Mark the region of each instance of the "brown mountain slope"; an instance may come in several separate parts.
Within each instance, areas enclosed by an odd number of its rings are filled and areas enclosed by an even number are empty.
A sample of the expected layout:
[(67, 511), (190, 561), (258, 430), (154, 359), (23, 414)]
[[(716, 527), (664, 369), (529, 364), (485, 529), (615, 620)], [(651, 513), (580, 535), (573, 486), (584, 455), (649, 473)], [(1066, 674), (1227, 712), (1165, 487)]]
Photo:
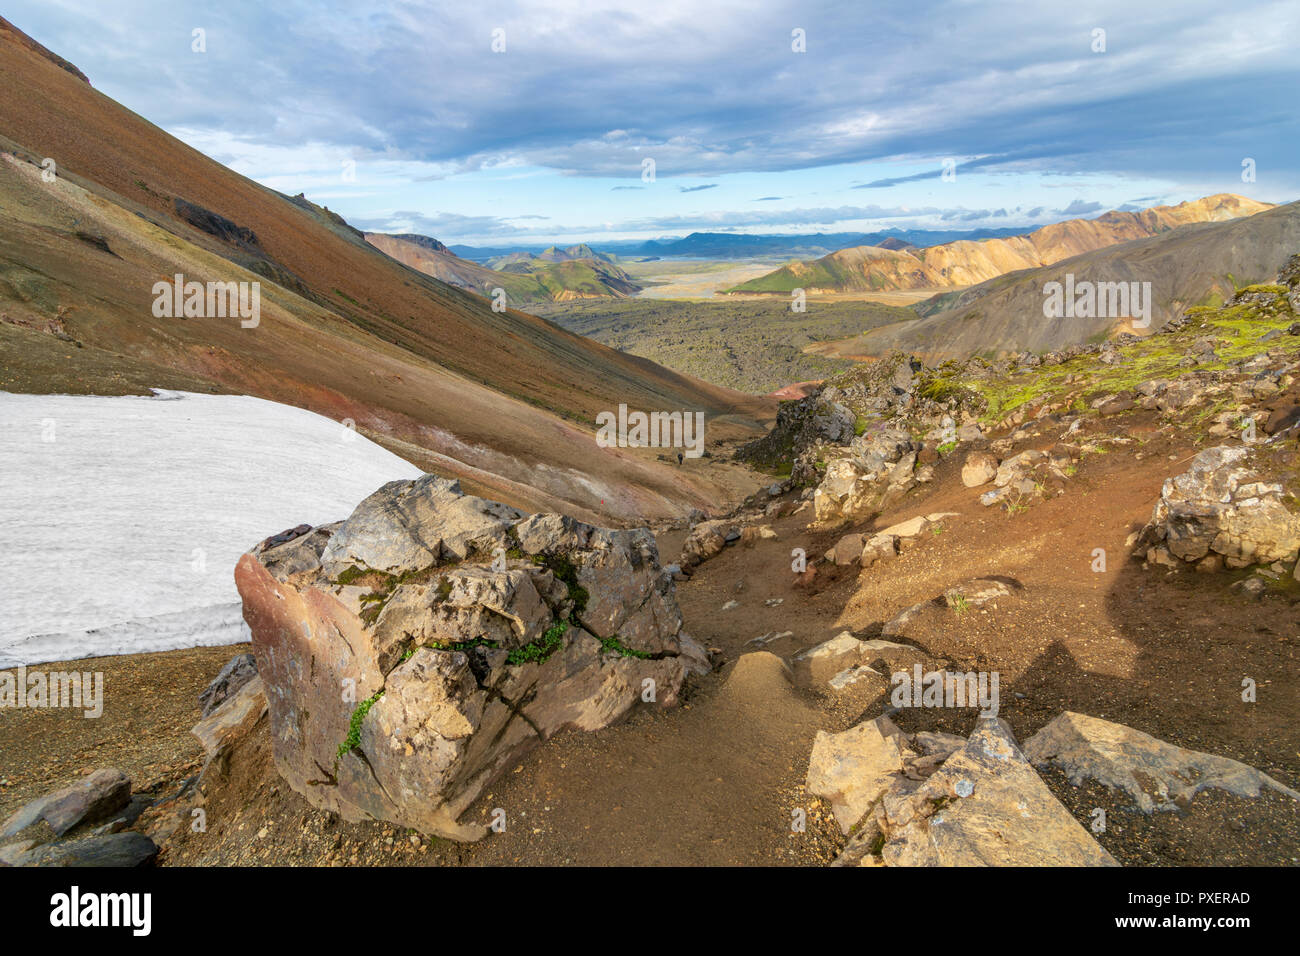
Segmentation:
[(428, 237), (411, 234), (364, 233), (366, 241), (392, 258), (418, 271), (448, 284), (481, 295), (491, 297), (495, 288), (505, 288), (510, 303), (525, 304), (541, 301), (550, 301), (550, 297), (536, 280), (529, 277), (503, 273), (455, 255), (442, 243)]
[[(567, 250), (550, 249), (536, 257), (517, 253), (495, 261), (494, 269), (457, 256), (439, 241), (421, 235), (365, 233), (366, 241), (401, 263), (449, 284), (490, 298), (503, 289), (511, 306), (587, 298), (626, 297), (634, 294), (641, 288), (621, 269), (585, 246), (574, 246)], [(567, 255), (571, 251), (586, 251), (588, 256)]]
[(1040, 352), (1080, 343), (1130, 328), (1129, 316), (1050, 318), (1044, 316), (1045, 286), (1053, 282), (1064, 284), (1069, 274), (1077, 287), (1085, 283), (1150, 283), (1151, 303), (1150, 330), (1157, 329), (1192, 305), (1226, 300), (1236, 290), (1253, 283), (1270, 282), (1281, 264), (1300, 248), (1300, 203), (1289, 203), (1246, 218), (1222, 222), (1190, 224), (1157, 236), (1121, 243), (1038, 268), (1001, 276), (969, 289), (936, 297), (920, 307), (937, 310), (925, 317), (876, 329), (851, 339), (819, 344), (818, 353), (846, 357), (870, 357), (896, 347), (938, 359), (1028, 350)]
[(838, 251), (811, 262), (794, 263), (728, 290), (734, 293), (785, 293), (800, 287), (810, 293), (875, 292), (891, 290), (959, 288), (983, 282), (1005, 273), (1041, 266), (1121, 242), (1158, 235), (1182, 225), (1198, 222), (1218, 222), (1253, 215), (1273, 206), (1231, 194), (1220, 194), (1171, 206), (1159, 206), (1137, 212), (1110, 211), (1095, 219), (1078, 219), (1052, 224), (1021, 236), (974, 241), (960, 240), (923, 249), (899, 250), (880, 247), (856, 247)]
[[(628, 519), (716, 501), (729, 485), (722, 468), (671, 469), (644, 452), (599, 449), (593, 439), (595, 414), (623, 403), (637, 409), (704, 410), (713, 440), (755, 431), (772, 403), (710, 386), (580, 337), (524, 312), (493, 313), (487, 302), (404, 267), (375, 249), (333, 213), (264, 188), (198, 153), (92, 88), (0, 20), (0, 147), (12, 155), (0, 164), (0, 314), (3, 390), (105, 392), (138, 391), (151, 385), (243, 392), (346, 418), (423, 467), (463, 476), (494, 496), (524, 504)], [(245, 280), (262, 282), (262, 320), (255, 330), (221, 319), (154, 319), (152, 285), (178, 272), (199, 280)], [(57, 162), (58, 179), (43, 183), (39, 165), (46, 156)]]

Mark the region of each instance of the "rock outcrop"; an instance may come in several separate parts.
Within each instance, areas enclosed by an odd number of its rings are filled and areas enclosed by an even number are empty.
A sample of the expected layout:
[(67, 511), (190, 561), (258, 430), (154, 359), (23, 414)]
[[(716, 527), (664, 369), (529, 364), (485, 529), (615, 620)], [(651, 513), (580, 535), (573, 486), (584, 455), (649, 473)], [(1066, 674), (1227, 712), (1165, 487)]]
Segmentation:
[(1148, 562), (1176, 567), (1178, 562), (1198, 563), (1215, 554), (1230, 568), (1241, 568), (1260, 563), (1295, 561), (1300, 553), (1300, 514), (1286, 507), (1287, 491), (1281, 482), (1265, 479), (1251, 464), (1251, 448), (1244, 445), (1225, 445), (1205, 449), (1196, 455), (1186, 473), (1166, 480), (1150, 521), (1137, 540), (1145, 547)]
[(385, 485), (360, 504), (348, 520), (264, 543), (241, 558), (235, 572), (268, 704), (275, 764), (287, 783), (316, 806), (338, 812), (348, 820), (381, 819), (453, 839), (477, 839), (485, 828), (457, 821), (486, 785), (528, 749), (565, 728), (591, 731), (616, 721), (640, 702), (674, 705), (688, 666), (701, 667), (698, 655), (683, 657), (680, 613), (671, 576), (662, 569), (649, 530), (610, 531), (555, 514), (530, 515), (462, 492), (457, 482), (428, 475)]
[(1053, 795), (1022, 752), (1005, 720), (982, 719), (968, 740), (958, 748), (943, 735), (931, 734), (923, 744), (932, 749), (929, 765), (912, 762), (912, 772), (887, 774), (885, 787), (874, 772), (861, 776), (875, 796), (868, 812), (854, 824), (854, 833), (836, 865), (943, 866), (1013, 865), (1026, 866), (1112, 866), (1119, 865)]
[(1067, 711), (1059, 715), (1026, 741), (1023, 752), (1035, 766), (1055, 766), (1064, 772), (1073, 786), (1092, 778), (1112, 790), (1126, 794), (1133, 807), (1146, 813), (1184, 808), (1198, 792), (1212, 787), (1240, 797), (1258, 797), (1262, 789), (1270, 789), (1300, 800), (1300, 794), (1250, 766), (1231, 759), (1178, 747), (1127, 726)]

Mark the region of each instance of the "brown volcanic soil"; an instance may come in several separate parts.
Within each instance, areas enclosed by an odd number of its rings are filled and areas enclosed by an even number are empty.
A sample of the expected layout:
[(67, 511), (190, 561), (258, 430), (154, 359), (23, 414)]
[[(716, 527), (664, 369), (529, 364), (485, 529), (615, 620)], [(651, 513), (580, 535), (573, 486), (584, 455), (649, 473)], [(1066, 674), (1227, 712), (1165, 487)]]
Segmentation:
[[(772, 522), (780, 539), (726, 549), (678, 588), (688, 631), (727, 659), (721, 669), (691, 684), (684, 706), (676, 711), (638, 710), (621, 725), (593, 734), (563, 734), (532, 753), (467, 814), (486, 821), (494, 807), (506, 810), (507, 830), (472, 846), (430, 841), (385, 824), (347, 824), (317, 810), (280, 784), (269, 764), (269, 737), (261, 730), (232, 761), (225, 786), (208, 786), (206, 834), (179, 831), (162, 858), (167, 864), (818, 864), (831, 860), (842, 842), (826, 808), (802, 789), (815, 730), (840, 730), (882, 711), (884, 695), (867, 686), (831, 701), (789, 685), (776, 658), (745, 643), (774, 630), (796, 633), (766, 649), (785, 656), (848, 628), (867, 633), (899, 610), (976, 575), (998, 574), (1018, 580), (1024, 591), (963, 614), (937, 610), (924, 614), (902, 638), (962, 668), (999, 671), (1002, 713), (1022, 740), (1065, 708), (1125, 723), (1173, 743), (1245, 761), (1292, 787), (1300, 785), (1297, 594), (1294, 590), (1251, 601), (1229, 587), (1236, 575), (1168, 574), (1125, 558), (1124, 538), (1147, 518), (1162, 481), (1196, 451), (1177, 431), (1155, 432), (1139, 415), (1127, 432), (1145, 442), (1086, 457), (1062, 496), (1015, 514), (982, 507), (958, 479), (959, 460), (942, 461), (933, 484), (920, 488), (869, 528), (933, 511), (959, 512), (894, 561), (867, 571), (818, 564), (813, 587), (797, 589), (789, 565), (791, 547), (806, 547), (811, 561), (839, 536), (805, 531), (806, 513)], [(1098, 839), (1125, 864), (1227, 863), (1294, 865), (1300, 855), (1300, 816), (1286, 799), (1239, 801), (1211, 791), (1197, 797), (1187, 812), (1142, 815), (1123, 810), (1103, 788), (1073, 788), (1050, 771), (1043, 776), (1084, 826), (1097, 806), (1107, 809), (1109, 828)], [(191, 701), (233, 647), (118, 659), (117, 693), (143, 694), (167, 681)], [(194, 746), (183, 730), (197, 715), (123, 734), (111, 717), (111, 696), (101, 763), (127, 759), (145, 732), (159, 754), (171, 752), (171, 785), (192, 773)], [(8, 714), (0, 714), (1, 774), (12, 781), (0, 798), (1, 815), (51, 782), (47, 773), (34, 783), (44, 748), (13, 746), (24, 733)], [(896, 718), (905, 729), (971, 730), (972, 711), (905, 710)], [(155, 812), (156, 827), (189, 811), (183, 801)], [(1242, 676), (1258, 681), (1258, 703), (1240, 702)], [(807, 832), (791, 832), (791, 812), (809, 810)], [(675, 554), (682, 533), (660, 538), (666, 561)], [(1091, 571), (1093, 548), (1107, 550), (1106, 572)], [(1029, 446), (1044, 447), (1058, 437), (1046, 428)], [(176, 660), (195, 664), (178, 675)]]

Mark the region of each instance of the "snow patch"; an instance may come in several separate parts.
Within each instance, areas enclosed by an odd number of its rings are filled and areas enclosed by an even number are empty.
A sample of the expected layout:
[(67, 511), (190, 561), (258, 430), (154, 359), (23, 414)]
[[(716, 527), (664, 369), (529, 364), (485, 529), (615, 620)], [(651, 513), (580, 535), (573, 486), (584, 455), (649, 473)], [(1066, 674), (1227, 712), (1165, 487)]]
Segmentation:
[(0, 392), (0, 555), (7, 579), (0, 595), (0, 667), (88, 657), (247, 641), (232, 570), (240, 555), (267, 536), (301, 523), (316, 525), (346, 518), (360, 501), (388, 481), (418, 477), (421, 470), (333, 420), (305, 410), (255, 398), (157, 390), (151, 397), (19, 395)]

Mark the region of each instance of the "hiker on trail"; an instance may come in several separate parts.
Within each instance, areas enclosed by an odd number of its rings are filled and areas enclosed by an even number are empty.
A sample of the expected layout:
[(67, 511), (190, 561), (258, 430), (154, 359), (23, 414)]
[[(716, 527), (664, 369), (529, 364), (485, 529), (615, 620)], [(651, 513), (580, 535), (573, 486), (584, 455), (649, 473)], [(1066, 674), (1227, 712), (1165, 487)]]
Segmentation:
[(683, 464), (684, 460), (684, 454), (680, 450), (677, 454), (677, 456), (679, 467)]

